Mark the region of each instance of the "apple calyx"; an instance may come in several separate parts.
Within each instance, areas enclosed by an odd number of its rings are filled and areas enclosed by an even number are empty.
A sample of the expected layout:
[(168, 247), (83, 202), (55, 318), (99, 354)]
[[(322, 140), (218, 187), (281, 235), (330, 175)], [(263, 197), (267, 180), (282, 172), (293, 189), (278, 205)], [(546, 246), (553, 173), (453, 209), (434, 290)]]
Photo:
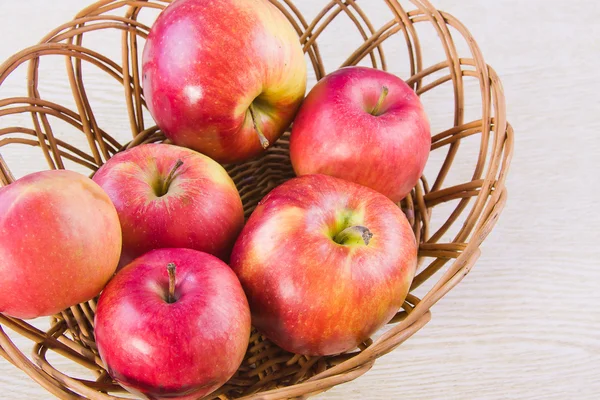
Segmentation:
[(375, 106), (370, 113), (371, 115), (376, 116), (380, 115), (379, 113), (383, 102), (388, 94), (389, 90), (386, 86), (383, 86), (379, 97), (377, 102)]
[(167, 298), (167, 303), (173, 303), (176, 301), (175, 297), (176, 271), (176, 267), (175, 263), (170, 262), (167, 266), (167, 269), (169, 277), (169, 288)]
[(159, 194), (157, 192), (158, 197), (161, 197), (167, 194), (168, 190), (176, 172), (183, 164), (182, 160), (178, 159), (166, 178), (162, 183)]
[(251, 103), (249, 107), (250, 114), (253, 122), (253, 125), (257, 133), (261, 146), (264, 150), (268, 148), (270, 144), (268, 140), (261, 130), (258, 124), (256, 112), (255, 112), (253, 103)]
[(341, 245), (363, 245), (361, 244), (368, 245), (370, 241), (374, 234), (366, 227), (359, 225), (355, 226), (351, 226), (346, 228), (334, 236), (333, 239), (335, 242)]

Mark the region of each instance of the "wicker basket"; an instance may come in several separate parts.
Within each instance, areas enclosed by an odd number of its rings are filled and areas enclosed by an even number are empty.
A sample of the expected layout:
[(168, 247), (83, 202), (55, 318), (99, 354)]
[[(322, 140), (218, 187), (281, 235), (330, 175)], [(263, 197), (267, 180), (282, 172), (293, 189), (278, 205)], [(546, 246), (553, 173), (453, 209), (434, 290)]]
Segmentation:
[[(366, 341), (355, 352), (329, 357), (308, 357), (287, 353), (253, 331), (244, 362), (234, 377), (211, 397), (257, 399), (305, 398), (356, 378), (370, 369), (377, 358), (395, 349), (430, 320), (430, 308), (468, 273), (480, 254), (479, 246), (494, 226), (506, 200), (505, 180), (512, 152), (513, 132), (506, 120), (503, 91), (496, 73), (486, 64), (476, 43), (464, 26), (451, 15), (437, 10), (427, 0), (415, 0), (401, 4), (396, 0), (381, 1), (379, 5), (389, 7), (389, 20), (379, 28), (374, 27), (357, 0), (323, 0), (324, 7), (309, 24), (291, 0), (271, 0), (294, 25), (317, 80), (324, 76), (327, 58), (318, 45), (341, 17), (347, 22), (344, 41), (354, 35), (360, 41), (342, 65), (366, 65), (391, 70), (384, 55), (383, 42), (400, 64), (392, 71), (401, 74), (423, 99), (436, 133), (432, 139), (432, 152), (426, 175), (400, 205), (408, 216), (419, 242), (419, 270), (403, 308), (376, 339)], [(143, 23), (141, 17), (145, 12), (153, 18), (169, 1), (102, 0), (78, 13), (74, 19), (51, 32), (37, 45), (19, 52), (0, 66), (0, 84), (22, 64), (28, 75), (26, 96), (0, 99), (0, 148), (0, 179), (4, 186), (15, 179), (6, 160), (16, 146), (35, 146), (44, 156), (49, 168), (84, 167), (93, 172), (117, 151), (143, 143), (163, 141), (164, 137), (156, 126), (147, 127), (149, 119), (140, 85), (140, 53), (151, 22)], [(51, 327), (46, 333), (23, 321), (0, 314), (0, 354), (57, 397), (65, 399), (107, 399), (124, 398), (126, 392), (109, 378), (96, 351), (93, 330), (95, 300), (64, 311), (51, 319)], [(274, 187), (293, 176), (288, 156), (288, 138), (287, 133), (261, 157), (240, 165), (225, 166), (237, 185), (248, 216), (262, 197)], [(97, 69), (111, 81), (122, 85), (131, 135), (123, 145), (100, 125), (90, 101), (94, 91), (83, 84), (83, 69)], [(52, 78), (69, 82), (74, 100), (72, 108), (49, 101), (41, 95), (40, 61), (52, 55), (66, 58), (66, 75)], [(83, 38), (93, 31), (121, 36), (118, 52), (120, 63), (84, 45)], [(427, 109), (428, 92), (447, 94), (448, 110)], [(31, 340), (30, 359), (11, 340), (6, 330)], [(78, 134), (79, 140), (69, 142), (63, 132), (65, 126)], [(57, 364), (70, 371), (80, 371), (81, 375), (71, 376), (57, 368)], [(459, 149), (472, 149), (460, 163), (455, 160), (463, 153)], [(443, 124), (438, 117), (445, 112), (452, 119)], [(432, 61), (426, 63), (426, 52), (432, 53)]]

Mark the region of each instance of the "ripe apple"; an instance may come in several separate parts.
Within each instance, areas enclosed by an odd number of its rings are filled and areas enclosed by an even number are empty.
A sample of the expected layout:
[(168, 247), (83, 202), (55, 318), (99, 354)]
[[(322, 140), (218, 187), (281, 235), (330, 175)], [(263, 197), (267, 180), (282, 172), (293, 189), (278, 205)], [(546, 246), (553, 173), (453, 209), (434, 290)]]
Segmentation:
[(290, 154), (293, 167), (297, 175), (321, 173), (334, 176), (364, 185), (382, 193), (395, 202), (399, 201), (409, 193), (419, 180), (428, 158), (431, 144), (430, 126), (419, 98), (405, 82), (390, 73), (366, 67), (345, 67), (328, 75), (317, 83), (307, 96), (294, 122), (290, 140)]
[(239, 194), (232, 180), (222, 166), (204, 155), (188, 149), (166, 144), (146, 144), (118, 153), (97, 171), (93, 178), (108, 194), (117, 209), (123, 233), (123, 249), (120, 266), (126, 265), (133, 259), (153, 249), (171, 247), (190, 248), (209, 253), (228, 261), (232, 246), (244, 223), (243, 207)]
[(178, 0), (167, 7), (153, 25), (144, 48), (143, 57), (143, 89), (147, 105), (158, 126), (173, 143), (199, 151), (222, 163), (240, 162), (259, 154), (271, 143), (275, 142), (290, 124), (304, 96), (306, 85), (306, 66), (298, 35), (284, 15), (267, 0)]
[(107, 195), (90, 179), (78, 173), (64, 170), (53, 170), (30, 174), (0, 189), (0, 285), (0, 312), (14, 317), (26, 319), (55, 314), (71, 306), (90, 300), (100, 292), (114, 273), (118, 263), (121, 249), (121, 231), (116, 210)]
[(230, 265), (238, 276), (248, 297), (252, 314), (253, 325), (279, 346), (288, 351), (308, 355), (331, 355), (351, 350), (390, 320), (403, 303), (414, 275), (417, 261), (417, 246), (412, 230), (402, 211), (385, 196), (361, 185), (324, 175), (307, 175), (286, 182), (269, 193), (260, 203), (249, 219), (234, 247)]
[(238, 279), (228, 266), (214, 256), (191, 249), (158, 249), (145, 254), (121, 270), (103, 291), (98, 302), (95, 320), (95, 336), (99, 354), (111, 376), (124, 387), (135, 393), (141, 393), (153, 399), (198, 399), (223, 385), (237, 370), (244, 358), (250, 334), (250, 313), (247, 300)]

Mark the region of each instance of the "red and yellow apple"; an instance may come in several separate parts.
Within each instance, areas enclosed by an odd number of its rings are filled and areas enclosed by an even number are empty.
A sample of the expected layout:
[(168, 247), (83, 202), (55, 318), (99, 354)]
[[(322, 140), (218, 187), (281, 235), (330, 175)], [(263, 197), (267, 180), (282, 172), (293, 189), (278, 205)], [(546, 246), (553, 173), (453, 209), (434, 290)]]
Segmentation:
[(290, 124), (304, 96), (306, 85), (306, 66), (298, 35), (284, 15), (267, 0), (178, 0), (167, 7), (156, 20), (149, 34), (143, 53), (143, 89), (147, 105), (158, 126), (173, 143), (194, 149), (222, 163), (243, 161), (259, 154), (271, 143), (277, 140)]
[(118, 153), (99, 169), (93, 178), (106, 192), (117, 209), (123, 233), (123, 249), (120, 266), (126, 265), (133, 259), (153, 249), (171, 247), (191, 248), (212, 254), (224, 260), (228, 260), (231, 249), (244, 223), (243, 207), (239, 194), (232, 180), (222, 166), (204, 155), (188, 149), (166, 144), (146, 144)]
[(231, 259), (231, 266), (238, 276), (248, 297), (254, 326), (280, 347), (291, 352), (309, 355), (331, 355), (353, 349), (391, 319), (401, 306), (408, 292), (417, 265), (417, 245), (409, 223), (400, 209), (386, 197), (364, 186), (325, 175), (307, 175), (286, 182), (269, 193), (259, 204), (251, 216), (235, 244)]
[(223, 385), (236, 371), (244, 358), (250, 334), (250, 313), (245, 295), (239, 281), (229, 267), (214, 256), (191, 249), (160, 249), (149, 252), (122, 269), (109, 283), (99, 298), (95, 320), (95, 334), (98, 350), (110, 376), (133, 393), (141, 393), (152, 399), (198, 399)]
[(0, 189), (0, 312), (14, 317), (27, 319), (55, 314), (69, 307), (91, 299), (99, 294), (116, 270), (121, 250), (121, 231), (116, 210), (107, 195), (90, 179), (78, 173), (64, 170), (54, 170), (30, 174)]
[(294, 122), (290, 139), (290, 154), (293, 167), (297, 175), (314, 174), (325, 174), (352, 181), (371, 188), (385, 195), (396, 203), (407, 195), (417, 183), (424, 169), (430, 151), (431, 139), (429, 123), (420, 100), (413, 90), (401, 79), (384, 71), (363, 67), (346, 67), (332, 73), (320, 80), (309, 93), (302, 105)]

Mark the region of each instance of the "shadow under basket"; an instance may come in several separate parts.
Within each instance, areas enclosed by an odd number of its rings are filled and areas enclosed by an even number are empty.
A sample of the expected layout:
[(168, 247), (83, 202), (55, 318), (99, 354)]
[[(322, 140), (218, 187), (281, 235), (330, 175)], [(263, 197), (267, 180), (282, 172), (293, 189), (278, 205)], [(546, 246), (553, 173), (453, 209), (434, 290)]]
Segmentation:
[[(486, 64), (476, 42), (463, 25), (451, 15), (437, 10), (426, 0), (394, 1), (322, 0), (322, 10), (301, 10), (306, 4), (289, 0), (271, 0), (285, 15), (296, 29), (310, 68), (309, 81), (325, 76), (325, 63), (332, 63), (320, 49), (328, 42), (359, 40), (342, 64), (331, 65), (331, 71), (345, 65), (368, 65), (399, 74), (422, 98), (431, 95), (439, 106), (433, 110), (424, 105), (433, 125), (432, 151), (426, 174), (400, 206), (407, 215), (419, 243), (419, 269), (407, 299), (392, 321), (373, 340), (369, 339), (353, 352), (336, 356), (310, 357), (287, 353), (253, 330), (243, 364), (231, 380), (208, 398), (278, 399), (306, 398), (361, 376), (373, 366), (375, 360), (396, 348), (431, 320), (430, 308), (468, 273), (480, 255), (479, 247), (494, 226), (506, 200), (505, 180), (512, 152), (513, 130), (507, 122), (503, 91), (496, 73)], [(113, 155), (126, 148), (166, 139), (156, 126), (150, 126), (140, 81), (141, 51), (153, 19), (170, 1), (103, 0), (80, 11), (73, 20), (52, 31), (38, 44), (16, 54), (0, 66), (0, 84), (17, 71), (25, 71), (28, 77), (21, 97), (0, 98), (0, 181), (3, 186), (17, 179), (11, 171), (9, 157), (19, 146), (37, 150), (48, 168), (71, 168), (91, 174)], [(64, 399), (107, 399), (132, 398), (107, 375), (94, 343), (95, 300), (72, 307), (51, 318), (49, 331), (43, 332), (27, 322), (0, 314), (0, 354), (57, 397)], [(287, 133), (260, 157), (242, 164), (225, 166), (238, 187), (247, 218), (261, 198), (273, 188), (294, 176), (289, 159)], [(122, 141), (105, 131), (100, 120), (113, 113), (91, 105), (99, 85), (85, 87), (83, 77), (90, 70), (118, 87), (119, 101), (123, 103), (122, 131), (128, 136)], [(64, 83), (70, 104), (60, 104), (42, 96), (44, 81), (40, 68), (45, 59), (58, 57), (61, 62), (60, 76), (54, 76), (49, 85)], [(116, 37), (113, 58), (88, 46), (88, 37)], [(366, 15), (378, 6), (387, 21), (377, 28)], [(25, 352), (12, 341), (17, 335), (30, 340), (31, 349)], [(447, 94), (447, 109), (439, 109), (441, 95)], [(437, 116), (448, 116), (445, 126)]]

